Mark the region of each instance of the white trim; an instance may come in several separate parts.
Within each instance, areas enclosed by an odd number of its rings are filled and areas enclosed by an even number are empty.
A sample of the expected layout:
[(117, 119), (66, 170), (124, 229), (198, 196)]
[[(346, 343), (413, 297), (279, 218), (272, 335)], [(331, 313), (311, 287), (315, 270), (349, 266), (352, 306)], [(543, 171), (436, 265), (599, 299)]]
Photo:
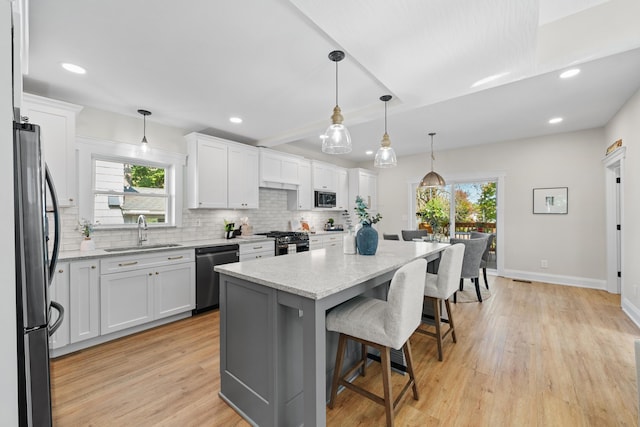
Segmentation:
[[(619, 202), (620, 216), (620, 224), (623, 231), (624, 229), (624, 160), (626, 156), (626, 147), (621, 147), (603, 158), (602, 162), (605, 168), (605, 204), (606, 214), (605, 219), (606, 241), (606, 271), (607, 283), (606, 290), (611, 293), (621, 293), (624, 288), (624, 273), (619, 280), (620, 286), (618, 288), (617, 265), (617, 232), (616, 227), (617, 223), (616, 210), (616, 169), (619, 168), (619, 175), (621, 179), (619, 190), (620, 198)], [(624, 231), (620, 235), (620, 271), (624, 272)]]
[(606, 290), (606, 280), (570, 276), (547, 274), (543, 274), (517, 270), (505, 270), (501, 276), (508, 278), (533, 281), (561, 285), (562, 285), (601, 290)]
[(634, 322), (636, 326), (640, 328), (640, 310), (628, 299), (623, 296), (621, 299), (621, 303), (622, 311)]
[(154, 148), (142, 149), (139, 144), (130, 144), (98, 139), (81, 137), (76, 139), (76, 146), (78, 154), (78, 187), (79, 201), (78, 206), (79, 218), (93, 218), (93, 192), (94, 170), (93, 157), (98, 156), (102, 159), (109, 159), (118, 160), (129, 159), (141, 163), (166, 167), (167, 171), (166, 181), (170, 204), (168, 215), (172, 221), (164, 226), (169, 227), (180, 227), (182, 223), (183, 201), (182, 188), (183, 190), (184, 169), (186, 162), (186, 154), (170, 152)]

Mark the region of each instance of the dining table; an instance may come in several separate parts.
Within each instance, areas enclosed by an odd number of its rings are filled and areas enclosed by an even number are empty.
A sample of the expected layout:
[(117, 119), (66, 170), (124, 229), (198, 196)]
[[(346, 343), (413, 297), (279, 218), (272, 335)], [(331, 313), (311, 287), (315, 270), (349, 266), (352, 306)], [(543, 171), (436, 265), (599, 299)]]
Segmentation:
[[(310, 426), (324, 426), (326, 422), (326, 404), (328, 397), (337, 341), (334, 333), (326, 330), (325, 315), (334, 307), (358, 295), (375, 292), (385, 295), (385, 288), (399, 268), (415, 259), (424, 258), (428, 261), (436, 261), (448, 243), (391, 241), (380, 240), (375, 255), (344, 254), (342, 250), (325, 248), (281, 256), (216, 266), (214, 270), (220, 274), (220, 396), (251, 424), (263, 426), (301, 425)], [(356, 359), (356, 349), (350, 357)]]

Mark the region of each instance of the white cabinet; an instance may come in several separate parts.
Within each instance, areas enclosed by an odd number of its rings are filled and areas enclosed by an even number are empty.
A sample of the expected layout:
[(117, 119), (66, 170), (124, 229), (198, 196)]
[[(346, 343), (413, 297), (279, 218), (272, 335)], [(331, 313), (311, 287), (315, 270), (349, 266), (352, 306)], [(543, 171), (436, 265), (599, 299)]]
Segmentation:
[(24, 93), (21, 115), (28, 118), (29, 123), (40, 125), (41, 136), (44, 158), (50, 170), (57, 192), (59, 205), (63, 207), (76, 205), (77, 196), (77, 174), (75, 149), (76, 115), (82, 110), (80, 106)]
[(216, 138), (201, 135), (191, 134), (187, 136), (188, 146), (188, 182), (187, 188), (189, 208), (226, 208), (228, 191), (227, 164), (228, 159), (227, 144)]
[(352, 211), (355, 206), (355, 200), (357, 196), (361, 197), (369, 209), (374, 212), (377, 211), (377, 175), (375, 172), (364, 169), (356, 168), (349, 170), (349, 211)]
[(272, 257), (275, 256), (275, 245), (274, 241), (261, 241), (263, 242), (249, 243), (243, 243), (239, 245), (239, 261), (242, 262), (256, 259)]
[[(62, 323), (53, 335), (49, 338), (50, 348), (54, 349), (62, 347), (69, 344), (69, 295), (69, 263), (64, 262), (57, 264), (54, 277), (49, 288), (50, 299), (59, 303), (63, 306), (65, 313)], [(56, 320), (58, 315), (56, 310), (52, 310), (52, 315)], [(51, 323), (53, 323), (53, 318)]]
[(336, 208), (340, 210), (347, 210), (349, 207), (349, 182), (348, 173), (347, 169), (341, 168), (337, 168), (337, 178), (338, 184), (336, 192)]
[(312, 179), (313, 189), (321, 191), (328, 191), (335, 192), (337, 189), (337, 171), (336, 166), (331, 164), (317, 161), (312, 161)]
[(228, 208), (254, 209), (259, 207), (259, 199), (258, 173), (259, 167), (258, 152), (254, 147), (235, 145), (228, 146)]
[(260, 187), (287, 189), (291, 190), (295, 189), (300, 182), (299, 173), (299, 162), (302, 158), (273, 150), (265, 148), (260, 148)]
[(88, 260), (86, 261), (75, 261), (69, 263), (69, 301), (68, 310), (70, 334), (69, 332), (70, 343), (74, 343), (98, 336), (100, 332), (100, 293), (98, 260)]
[(259, 199), (258, 150), (253, 147), (202, 134), (192, 133), (185, 137), (188, 146), (187, 185), (188, 208), (239, 208), (246, 209), (258, 207)]
[(334, 233), (309, 235), (309, 242), (310, 250), (324, 248), (328, 250), (342, 250), (343, 246), (343, 238), (344, 234), (339, 232)]
[(104, 259), (101, 263), (102, 272), (100, 297), (101, 313), (100, 331), (102, 335), (128, 328), (187, 311), (195, 309), (195, 263), (192, 249), (183, 251), (171, 251), (140, 255), (131, 255)]
[(298, 164), (299, 184), (296, 190), (288, 192), (288, 210), (311, 210), (313, 206), (311, 168), (311, 162), (308, 160), (301, 159)]

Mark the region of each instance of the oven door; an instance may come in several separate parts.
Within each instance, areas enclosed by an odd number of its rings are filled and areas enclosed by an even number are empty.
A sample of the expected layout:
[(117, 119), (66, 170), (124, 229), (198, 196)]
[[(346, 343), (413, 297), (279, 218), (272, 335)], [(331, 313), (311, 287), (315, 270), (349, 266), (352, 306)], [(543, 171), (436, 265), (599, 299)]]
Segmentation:
[(296, 251), (299, 252), (304, 252), (309, 251), (309, 241), (307, 240), (304, 241), (296, 243)]

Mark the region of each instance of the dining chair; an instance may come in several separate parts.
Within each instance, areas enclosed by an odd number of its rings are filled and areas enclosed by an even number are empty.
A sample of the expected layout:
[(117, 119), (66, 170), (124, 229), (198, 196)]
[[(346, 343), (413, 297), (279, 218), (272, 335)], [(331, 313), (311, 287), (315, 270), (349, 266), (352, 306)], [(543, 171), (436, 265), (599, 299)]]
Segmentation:
[[(411, 386), (414, 400), (419, 400), (418, 391), (413, 368), (413, 363), (409, 338), (420, 325), (422, 313), (422, 303), (427, 263), (425, 259), (418, 259), (407, 264), (396, 271), (392, 278), (386, 301), (370, 297), (358, 296), (334, 308), (326, 315), (326, 330), (340, 333), (329, 404), (329, 408), (333, 409), (339, 385), (341, 385), (364, 396), (385, 407), (387, 426), (393, 426), (395, 411), (400, 401)], [(364, 377), (367, 358), (367, 345), (379, 350), (382, 366), (383, 398), (355, 385), (349, 381), (360, 367)], [(403, 349), (409, 378), (395, 401), (392, 396), (390, 356), (390, 348)], [(347, 339), (360, 342), (362, 350), (362, 357), (354, 366), (341, 376), (342, 367)]]
[(383, 239), (386, 240), (399, 240), (399, 238), (398, 234), (393, 234), (383, 233)]
[[(439, 361), (443, 361), (443, 354), (442, 347), (443, 339), (449, 334), (451, 334), (453, 342), (457, 343), (454, 322), (449, 301), (450, 297), (458, 290), (461, 274), (465, 249), (465, 245), (459, 243), (450, 246), (445, 249), (441, 255), (437, 274), (427, 273), (425, 282), (424, 293), (424, 303), (431, 302), (434, 314), (435, 332), (431, 332), (423, 322), (416, 332), (417, 332), (437, 338), (438, 357)], [(444, 301), (448, 319), (449, 328), (442, 334), (441, 328), (442, 320), (440, 311), (441, 301)]]
[(411, 241), (415, 238), (420, 238), (424, 237), (428, 235), (428, 231), (423, 229), (418, 229), (420, 230), (401, 230), (402, 237), (404, 241)]
[(471, 239), (477, 238), (481, 238), (486, 237), (487, 239), (487, 243), (486, 248), (482, 256), (482, 260), (480, 266), (483, 272), (483, 276), (486, 288), (486, 289), (490, 289), (489, 288), (486, 271), (491, 248), (496, 237), (494, 233), (484, 233), (473, 231), (469, 234)]
[[(482, 302), (482, 298), (479, 286), (479, 279), (480, 265), (484, 251), (486, 247), (486, 242), (487, 238), (467, 239), (458, 239), (453, 238), (449, 241), (453, 245), (457, 243), (461, 243), (465, 245), (464, 257), (462, 266), (461, 277), (459, 283), (459, 290), (462, 291), (464, 286), (464, 279), (471, 279), (475, 286), (477, 296), (479, 302)], [(454, 292), (454, 303), (457, 302), (457, 296)]]

